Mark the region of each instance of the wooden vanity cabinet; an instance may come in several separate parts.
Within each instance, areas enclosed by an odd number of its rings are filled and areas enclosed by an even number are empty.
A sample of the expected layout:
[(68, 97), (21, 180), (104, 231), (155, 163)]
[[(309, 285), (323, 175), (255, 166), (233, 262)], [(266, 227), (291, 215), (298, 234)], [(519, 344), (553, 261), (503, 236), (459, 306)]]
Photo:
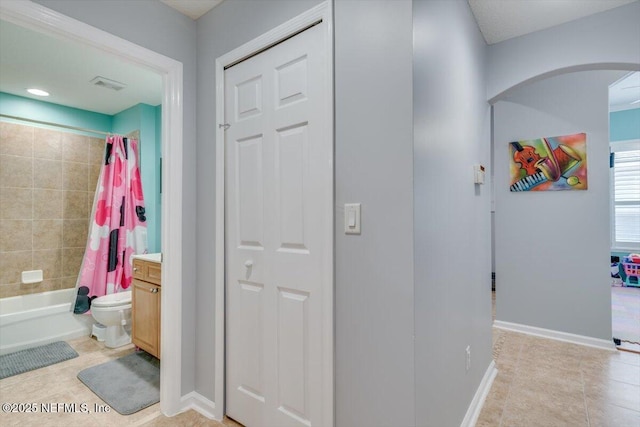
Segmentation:
[(133, 259), (132, 307), (132, 341), (135, 345), (156, 357), (160, 359), (160, 335), (161, 291), (161, 263), (138, 259)]

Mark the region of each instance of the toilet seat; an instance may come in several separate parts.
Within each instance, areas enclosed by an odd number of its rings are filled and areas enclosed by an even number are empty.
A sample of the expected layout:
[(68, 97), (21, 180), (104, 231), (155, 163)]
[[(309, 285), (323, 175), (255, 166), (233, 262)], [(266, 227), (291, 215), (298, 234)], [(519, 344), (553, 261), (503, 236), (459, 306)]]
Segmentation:
[(96, 298), (91, 302), (91, 308), (110, 308), (119, 307), (131, 304), (131, 291), (126, 291), (118, 293), (111, 294)]

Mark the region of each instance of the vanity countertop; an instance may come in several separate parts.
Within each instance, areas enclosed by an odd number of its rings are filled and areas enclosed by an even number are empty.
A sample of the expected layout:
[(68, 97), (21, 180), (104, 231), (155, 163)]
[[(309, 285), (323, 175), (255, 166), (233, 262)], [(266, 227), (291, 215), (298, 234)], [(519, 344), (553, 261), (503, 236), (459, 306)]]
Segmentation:
[(150, 254), (143, 254), (133, 255), (133, 258), (148, 261), (160, 263), (162, 262), (162, 253), (154, 253)]

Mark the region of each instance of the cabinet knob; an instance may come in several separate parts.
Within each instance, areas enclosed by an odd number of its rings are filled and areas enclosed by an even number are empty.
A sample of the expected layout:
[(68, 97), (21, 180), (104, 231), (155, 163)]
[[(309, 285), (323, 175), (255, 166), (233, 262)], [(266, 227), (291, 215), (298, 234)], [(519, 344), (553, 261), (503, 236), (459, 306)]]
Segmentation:
[(157, 288), (150, 288), (150, 292), (153, 293), (158, 293), (159, 289)]
[(136, 271), (138, 271), (138, 269), (139, 268), (135, 267), (133, 269), (134, 273)]

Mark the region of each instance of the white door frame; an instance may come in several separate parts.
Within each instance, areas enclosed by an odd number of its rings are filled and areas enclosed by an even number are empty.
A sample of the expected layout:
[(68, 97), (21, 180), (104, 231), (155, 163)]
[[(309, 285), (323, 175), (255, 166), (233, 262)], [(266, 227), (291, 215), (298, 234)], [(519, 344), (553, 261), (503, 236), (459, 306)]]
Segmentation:
[[(223, 124), (225, 106), (224, 87), (224, 68), (261, 51), (296, 34), (321, 20), (326, 24), (326, 37), (325, 54), (327, 58), (324, 83), (328, 91), (327, 104), (325, 108), (327, 124), (332, 129), (329, 133), (333, 137), (333, 20), (332, 1), (326, 1), (251, 41), (217, 58), (215, 63), (216, 93), (216, 124)], [(215, 417), (220, 420), (224, 417), (225, 397), (225, 144), (224, 129), (217, 125), (216, 136), (216, 174), (215, 197), (216, 202), (215, 277)], [(322, 419), (331, 421), (326, 427), (333, 425), (334, 419), (334, 306), (333, 302), (334, 286), (334, 216), (333, 212), (334, 200), (333, 188), (326, 203), (327, 209), (325, 213), (330, 219), (326, 232), (330, 239), (331, 254), (326, 258), (331, 261), (322, 281), (328, 285), (323, 291), (323, 353), (323, 400), (325, 404)], [(333, 159), (334, 145), (332, 139), (331, 150)]]
[(2, 0), (0, 4), (0, 19), (53, 36), (73, 40), (96, 48), (132, 64), (143, 66), (163, 76), (162, 131), (163, 173), (162, 180), (163, 193), (161, 235), (163, 253), (162, 282), (176, 284), (162, 289), (163, 297), (161, 303), (161, 351), (162, 355), (160, 393), (161, 412), (169, 417), (182, 411), (181, 396), (181, 340), (182, 318), (182, 287), (177, 285), (182, 282), (182, 223), (183, 105), (183, 66), (180, 62), (142, 47), (109, 33), (30, 1)]

